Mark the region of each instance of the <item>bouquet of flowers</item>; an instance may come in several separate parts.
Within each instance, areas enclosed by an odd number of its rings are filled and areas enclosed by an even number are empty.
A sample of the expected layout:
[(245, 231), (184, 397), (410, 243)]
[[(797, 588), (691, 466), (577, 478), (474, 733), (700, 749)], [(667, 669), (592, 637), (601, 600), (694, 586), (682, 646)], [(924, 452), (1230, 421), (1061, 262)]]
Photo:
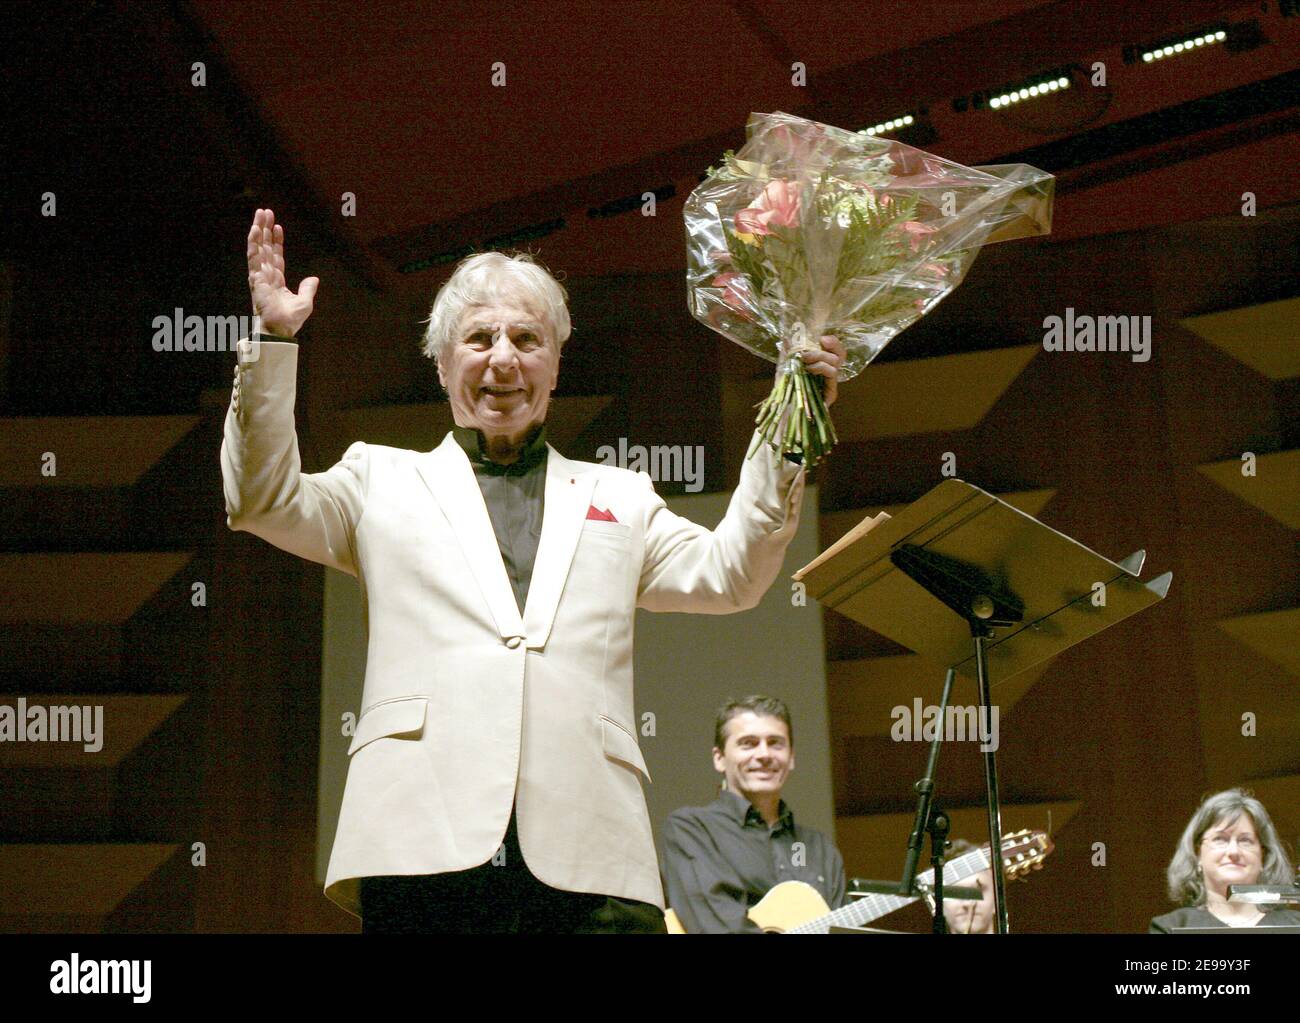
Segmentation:
[(1049, 232), (1054, 178), (1025, 164), (968, 168), (894, 141), (840, 129), (779, 112), (750, 114), (746, 143), (738, 153), (729, 152), (690, 196), (685, 207), (688, 249), (688, 302), (694, 316), (729, 339), (778, 365), (777, 383), (758, 411), (758, 436), (782, 453), (799, 453), (810, 466), (817, 463), (837, 441), (818, 384), (805, 370), (799, 351), (819, 348), (822, 334), (835, 334), (848, 350), (838, 379), (855, 377), (892, 338), (928, 312), (960, 283), (983, 244)]

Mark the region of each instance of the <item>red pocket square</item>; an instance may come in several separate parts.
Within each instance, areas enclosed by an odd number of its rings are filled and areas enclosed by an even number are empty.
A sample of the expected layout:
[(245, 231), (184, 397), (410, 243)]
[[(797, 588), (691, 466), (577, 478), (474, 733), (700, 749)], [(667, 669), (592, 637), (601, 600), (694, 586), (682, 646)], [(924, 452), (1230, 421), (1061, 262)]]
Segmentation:
[(587, 520), (591, 520), (617, 522), (618, 521), (612, 513), (608, 511), (597, 509), (594, 505), (590, 505), (586, 517)]

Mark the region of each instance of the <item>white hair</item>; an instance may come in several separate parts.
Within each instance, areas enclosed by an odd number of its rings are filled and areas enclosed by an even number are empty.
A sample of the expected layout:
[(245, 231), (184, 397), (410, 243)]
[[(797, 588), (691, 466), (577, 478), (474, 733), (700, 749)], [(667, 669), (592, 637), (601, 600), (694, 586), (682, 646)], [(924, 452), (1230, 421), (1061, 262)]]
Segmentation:
[(541, 317), (548, 333), (546, 340), (560, 350), (572, 332), (565, 288), (527, 252), (509, 256), (497, 252), (486, 252), (472, 255), (462, 260), (436, 295), (421, 344), (423, 355), (438, 361), (446, 345), (452, 341), (466, 311), (475, 306), (512, 299), (522, 299), (533, 313)]

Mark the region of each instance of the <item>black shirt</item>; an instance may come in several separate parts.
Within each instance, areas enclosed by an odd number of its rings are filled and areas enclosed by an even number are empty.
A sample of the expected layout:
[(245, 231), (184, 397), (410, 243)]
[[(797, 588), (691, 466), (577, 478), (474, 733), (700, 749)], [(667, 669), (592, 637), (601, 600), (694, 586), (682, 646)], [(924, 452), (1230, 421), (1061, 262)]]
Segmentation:
[(543, 524), (547, 456), (545, 425), (540, 425), (530, 434), (517, 461), (508, 465), (491, 461), (487, 456), (482, 431), (459, 426), (453, 427), (453, 435), (471, 462), (491, 520), (500, 551), (521, 615), (525, 607)]
[(759, 933), (759, 929), (746, 918), (746, 912), (778, 883), (793, 880), (806, 882), (818, 890), (833, 910), (844, 903), (846, 883), (842, 857), (832, 843), (819, 831), (797, 825), (787, 804), (780, 802), (778, 824), (770, 827), (747, 799), (726, 790), (709, 806), (677, 809), (666, 821), (662, 862), (667, 900), (688, 933)]
[[(1233, 928), (1203, 907), (1184, 907), (1154, 918), (1150, 923), (1149, 933), (1171, 933), (1174, 928), (1192, 927), (1201, 928), (1212, 927)], [(1259, 927), (1280, 926), (1300, 926), (1300, 912), (1281, 908), (1272, 910), (1265, 909), (1263, 918), (1253, 926)]]

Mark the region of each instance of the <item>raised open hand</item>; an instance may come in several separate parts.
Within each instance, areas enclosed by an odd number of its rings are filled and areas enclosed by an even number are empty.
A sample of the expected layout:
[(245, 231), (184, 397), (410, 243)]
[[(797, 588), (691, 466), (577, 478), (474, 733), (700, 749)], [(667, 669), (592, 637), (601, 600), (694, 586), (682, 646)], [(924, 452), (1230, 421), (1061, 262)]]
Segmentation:
[(283, 227), (275, 223), (273, 210), (258, 208), (248, 235), (247, 244), (248, 278), (254, 314), (260, 322), (263, 333), (293, 338), (312, 313), (319, 279), (315, 277), (304, 278), (296, 294), (286, 286)]

